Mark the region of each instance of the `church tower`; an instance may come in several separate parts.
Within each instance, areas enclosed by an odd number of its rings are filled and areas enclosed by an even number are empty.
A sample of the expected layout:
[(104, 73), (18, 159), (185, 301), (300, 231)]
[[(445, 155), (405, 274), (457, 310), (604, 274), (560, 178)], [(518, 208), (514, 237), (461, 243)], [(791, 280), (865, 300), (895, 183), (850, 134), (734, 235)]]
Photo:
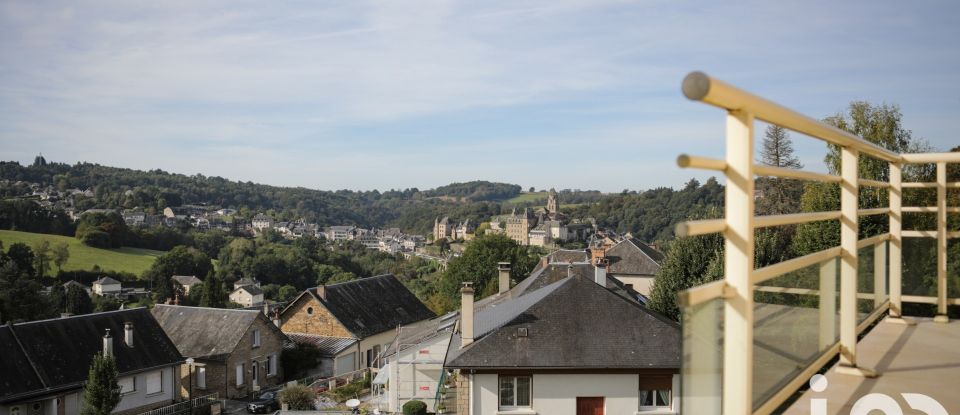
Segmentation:
[(551, 188), (548, 195), (547, 205), (546, 209), (551, 216), (559, 212), (559, 208), (556, 189)]

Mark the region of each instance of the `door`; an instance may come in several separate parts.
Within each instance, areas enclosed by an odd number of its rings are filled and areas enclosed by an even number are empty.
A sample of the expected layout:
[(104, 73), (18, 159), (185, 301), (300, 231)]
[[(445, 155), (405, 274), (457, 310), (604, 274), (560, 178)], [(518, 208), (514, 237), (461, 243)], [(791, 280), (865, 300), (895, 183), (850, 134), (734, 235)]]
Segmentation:
[(258, 362), (254, 361), (251, 362), (252, 374), (252, 385), (255, 387), (259, 386), (259, 366)]
[(577, 397), (577, 415), (604, 415), (604, 397)]

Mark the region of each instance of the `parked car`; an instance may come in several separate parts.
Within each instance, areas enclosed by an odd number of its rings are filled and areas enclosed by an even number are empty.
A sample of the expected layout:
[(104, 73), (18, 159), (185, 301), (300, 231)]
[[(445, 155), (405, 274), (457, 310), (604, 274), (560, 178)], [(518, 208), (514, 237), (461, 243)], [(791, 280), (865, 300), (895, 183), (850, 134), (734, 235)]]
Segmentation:
[(279, 410), (280, 406), (278, 401), (277, 392), (271, 392), (266, 392), (262, 394), (255, 400), (251, 402), (247, 405), (247, 413), (270, 413)]

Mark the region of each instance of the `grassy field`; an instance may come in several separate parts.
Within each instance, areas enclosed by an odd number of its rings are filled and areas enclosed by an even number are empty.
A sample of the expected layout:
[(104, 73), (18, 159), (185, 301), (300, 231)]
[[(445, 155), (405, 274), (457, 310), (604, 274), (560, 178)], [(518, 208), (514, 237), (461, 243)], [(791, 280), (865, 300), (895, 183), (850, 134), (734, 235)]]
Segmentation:
[(507, 200), (504, 202), (511, 204), (515, 204), (531, 202), (535, 202), (539, 200), (546, 201), (548, 194), (547, 192), (526, 192)]
[[(48, 239), (52, 245), (62, 241), (66, 242), (69, 246), (70, 256), (68, 262), (63, 266), (64, 270), (89, 270), (96, 264), (102, 269), (123, 272), (128, 272), (139, 275), (151, 266), (155, 259), (165, 252), (143, 249), (126, 247), (115, 249), (100, 249), (83, 245), (76, 238), (63, 236), (22, 232), (16, 231), (0, 230), (0, 240), (6, 250), (13, 243), (22, 242), (32, 247), (36, 242), (42, 239)], [(51, 272), (56, 274), (56, 266), (51, 264)]]

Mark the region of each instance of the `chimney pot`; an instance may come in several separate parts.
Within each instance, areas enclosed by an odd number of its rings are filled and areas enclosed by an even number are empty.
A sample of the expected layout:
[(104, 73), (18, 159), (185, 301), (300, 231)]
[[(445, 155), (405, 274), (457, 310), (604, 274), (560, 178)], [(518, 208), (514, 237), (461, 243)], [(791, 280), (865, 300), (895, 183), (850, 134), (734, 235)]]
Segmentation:
[(502, 295), (507, 292), (510, 288), (510, 276), (511, 264), (508, 262), (498, 262), (499, 289), (498, 293)]
[(606, 283), (607, 267), (609, 263), (609, 260), (605, 258), (598, 258), (595, 267), (595, 282), (599, 285), (606, 287)]
[(474, 340), (474, 290), (471, 282), (464, 282), (461, 291), (461, 348), (471, 344)]
[(125, 343), (127, 347), (134, 347), (134, 326), (132, 322), (126, 322), (124, 327), (125, 333), (124, 340), (125, 338)]
[(103, 356), (113, 356), (113, 341), (112, 337), (110, 333), (110, 329), (106, 329), (106, 333), (103, 337)]

